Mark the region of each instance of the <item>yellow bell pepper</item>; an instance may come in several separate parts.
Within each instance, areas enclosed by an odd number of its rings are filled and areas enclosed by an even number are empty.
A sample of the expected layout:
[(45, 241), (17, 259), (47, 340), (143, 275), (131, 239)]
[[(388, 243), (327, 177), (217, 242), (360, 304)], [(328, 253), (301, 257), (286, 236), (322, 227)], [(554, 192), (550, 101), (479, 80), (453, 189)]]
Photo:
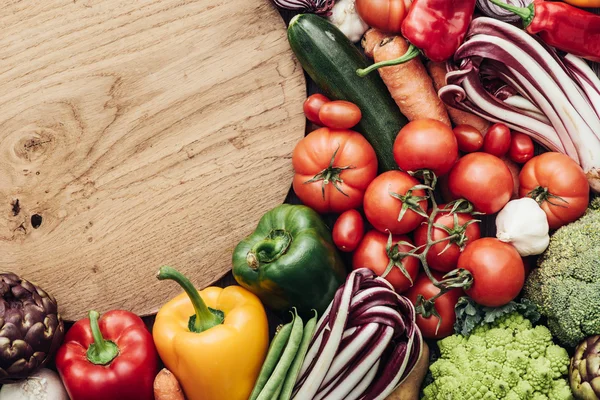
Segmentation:
[(256, 296), (242, 287), (232, 286), (226, 288), (210, 287), (200, 291), (196, 290), (189, 280), (173, 268), (163, 267), (159, 270), (158, 279), (173, 279), (182, 286), (185, 292), (171, 300), (158, 311), (153, 328), (153, 336), (156, 347), (166, 367), (176, 376), (184, 390), (187, 400), (248, 400), (266, 355), (269, 338), (267, 317), (263, 306)]

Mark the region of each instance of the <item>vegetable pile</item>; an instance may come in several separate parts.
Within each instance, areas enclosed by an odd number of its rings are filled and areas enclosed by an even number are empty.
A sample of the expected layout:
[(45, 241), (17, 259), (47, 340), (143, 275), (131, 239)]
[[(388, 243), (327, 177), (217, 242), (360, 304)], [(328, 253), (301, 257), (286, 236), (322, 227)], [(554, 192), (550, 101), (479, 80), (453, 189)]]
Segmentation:
[[(600, 192), (600, 81), (590, 62), (600, 60), (600, 17), (580, 7), (600, 6), (600, 0), (539, 1), (534, 0), (272, 0), (278, 7), (295, 13), (288, 24), (288, 41), (300, 64), (322, 93), (311, 94), (302, 106), (310, 128), (291, 154), (293, 204), (282, 204), (258, 218), (255, 230), (232, 247), (232, 273), (238, 285), (200, 289), (174, 268), (161, 266), (156, 279), (175, 281), (184, 291), (160, 308), (150, 330), (140, 318), (125, 310), (92, 311), (65, 334), (56, 299), (39, 287), (13, 273), (0, 273), (0, 399), (145, 400), (498, 400), (600, 400), (600, 198), (594, 192)], [(58, 374), (42, 368), (54, 357)]]

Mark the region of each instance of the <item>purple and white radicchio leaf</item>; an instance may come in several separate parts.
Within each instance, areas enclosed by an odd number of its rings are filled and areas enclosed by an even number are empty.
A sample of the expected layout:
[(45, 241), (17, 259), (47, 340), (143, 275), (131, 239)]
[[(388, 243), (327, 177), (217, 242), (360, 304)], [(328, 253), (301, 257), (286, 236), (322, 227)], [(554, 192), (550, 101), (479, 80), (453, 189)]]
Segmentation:
[[(477, 6), (482, 13), (487, 16), (507, 22), (516, 22), (520, 21), (520, 17), (510, 11), (504, 9), (494, 4), (488, 0), (477, 0)], [(506, 3), (519, 7), (527, 7), (534, 0), (502, 0)]]
[(512, 129), (525, 133), (548, 149), (566, 154), (581, 165), (593, 190), (600, 193), (600, 81), (584, 60), (572, 55), (561, 57), (556, 51), (523, 30), (505, 22), (485, 17), (473, 19), (466, 40), (447, 64), (446, 86), (441, 88), (438, 94), (446, 104), (477, 115), (490, 121), (505, 123)]

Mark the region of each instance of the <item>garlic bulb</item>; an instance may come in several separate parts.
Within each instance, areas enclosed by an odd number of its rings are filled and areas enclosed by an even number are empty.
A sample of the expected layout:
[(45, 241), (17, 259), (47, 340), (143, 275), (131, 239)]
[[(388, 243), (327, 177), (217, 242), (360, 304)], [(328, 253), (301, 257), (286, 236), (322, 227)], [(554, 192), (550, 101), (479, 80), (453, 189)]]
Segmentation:
[(499, 213), (496, 218), (497, 238), (504, 242), (511, 243), (517, 250), (521, 256), (537, 255), (545, 251), (549, 244), (549, 226), (545, 212), (540, 207), (536, 201), (528, 197), (510, 201)]
[(340, 29), (348, 38), (348, 39), (354, 43), (358, 42), (369, 27), (361, 18), (358, 14), (355, 7), (355, 0), (338, 0), (334, 6), (329, 17), (329, 21)]
[(0, 391), (0, 400), (68, 400), (69, 398), (60, 378), (56, 372), (45, 368), (42, 368), (24, 380), (19, 382), (3, 385)]

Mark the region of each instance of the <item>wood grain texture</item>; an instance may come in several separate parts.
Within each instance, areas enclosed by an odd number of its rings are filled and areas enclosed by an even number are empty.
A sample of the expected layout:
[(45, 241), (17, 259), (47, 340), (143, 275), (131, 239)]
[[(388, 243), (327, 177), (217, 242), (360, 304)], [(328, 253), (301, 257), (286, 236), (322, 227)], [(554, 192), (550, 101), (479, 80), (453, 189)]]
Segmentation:
[(284, 200), (292, 179), (291, 150), (303, 135), (305, 124), (301, 105), (306, 92), (303, 74), (287, 44), (284, 22), (267, 0), (45, 0), (0, 1), (2, 36), (0, 40), (0, 124), (0, 270), (11, 270), (40, 284), (57, 297), (64, 318), (79, 319), (90, 309), (122, 308), (148, 315), (181, 290), (174, 283), (158, 282), (153, 276), (160, 265), (167, 264), (183, 270), (199, 288), (209, 285), (230, 270), (231, 251), (237, 242), (253, 230), (260, 215)]

